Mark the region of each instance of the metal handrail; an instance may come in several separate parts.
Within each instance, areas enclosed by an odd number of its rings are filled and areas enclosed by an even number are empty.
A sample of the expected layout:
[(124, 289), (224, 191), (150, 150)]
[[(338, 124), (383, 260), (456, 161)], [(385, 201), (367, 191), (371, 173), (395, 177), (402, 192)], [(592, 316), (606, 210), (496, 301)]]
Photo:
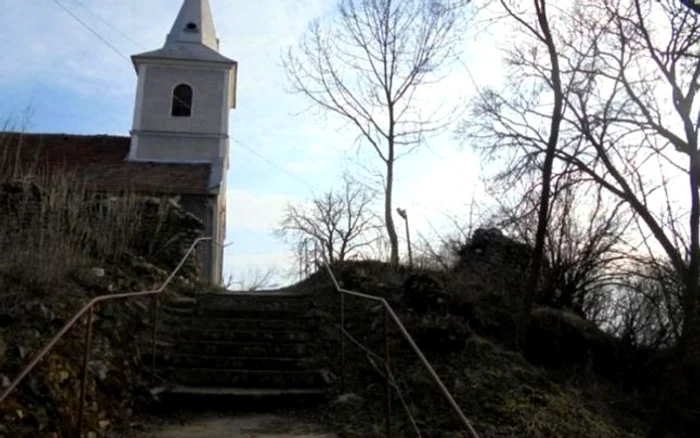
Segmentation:
[[(82, 430), (87, 382), (88, 364), (90, 357), (90, 346), (92, 338), (92, 325), (95, 306), (101, 302), (147, 296), (153, 296), (154, 300), (153, 309), (153, 331), (152, 348), (155, 349), (156, 342), (156, 331), (158, 315), (158, 295), (163, 292), (168, 285), (183, 266), (198, 244), (204, 241), (209, 241), (216, 245), (226, 247), (214, 241), (212, 237), (198, 237), (191, 245), (179, 263), (158, 289), (143, 291), (100, 296), (92, 299), (65, 324), (50, 341), (40, 351), (0, 395), (0, 403), (4, 401), (9, 395), (46, 355), (55, 345), (77, 322), (83, 316), (88, 312), (85, 340), (85, 352), (84, 350), (80, 403), (76, 428), (78, 436), (81, 436)], [(155, 354), (152, 350), (152, 378), (155, 374)]]
[(421, 350), (410, 335), (398, 316), (388, 302), (383, 298), (341, 288), (339, 283), (331, 268), (327, 259), (323, 253), (324, 264), (341, 299), (340, 307), (341, 353), (341, 375), (342, 383), (344, 387), (345, 347), (344, 337), (348, 335), (345, 329), (345, 315), (344, 296), (348, 295), (376, 302), (381, 303), (385, 311), (384, 321), (385, 347), (385, 356), (384, 360), (387, 390), (386, 399), (386, 428), (387, 436), (391, 436), (391, 406), (389, 397), (391, 385), (390, 377), (391, 373), (389, 362), (388, 319), (392, 320), (430, 375), (433, 381), (458, 417), (471, 438), (480, 438), (468, 419)]
[[(397, 380), (389, 368), (389, 375), (392, 387), (396, 390), (397, 395), (405, 410), (409, 418), (418, 438), (422, 438), (422, 435), (418, 427), (412, 412), (410, 408), (404, 399)], [(367, 359), (379, 374), (386, 378), (385, 374), (386, 370), (382, 372), (373, 360), (376, 359), (383, 361), (384, 359), (376, 353), (372, 351), (356, 339), (345, 330), (341, 328), (346, 337), (360, 349), (365, 352)]]

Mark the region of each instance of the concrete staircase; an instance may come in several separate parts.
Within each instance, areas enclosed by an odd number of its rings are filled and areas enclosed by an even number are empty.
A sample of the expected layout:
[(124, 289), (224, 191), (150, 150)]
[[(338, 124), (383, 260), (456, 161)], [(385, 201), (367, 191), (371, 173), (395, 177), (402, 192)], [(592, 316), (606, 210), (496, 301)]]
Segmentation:
[[(258, 399), (263, 398), (286, 399), (294, 403), (322, 399), (329, 384), (328, 374), (317, 357), (318, 318), (314, 314), (309, 296), (262, 292), (245, 294), (205, 295), (194, 298), (169, 298), (161, 305), (156, 344), (156, 373), (162, 383), (151, 392), (160, 396), (179, 397)], [(150, 335), (144, 339), (146, 351), (151, 351)]]

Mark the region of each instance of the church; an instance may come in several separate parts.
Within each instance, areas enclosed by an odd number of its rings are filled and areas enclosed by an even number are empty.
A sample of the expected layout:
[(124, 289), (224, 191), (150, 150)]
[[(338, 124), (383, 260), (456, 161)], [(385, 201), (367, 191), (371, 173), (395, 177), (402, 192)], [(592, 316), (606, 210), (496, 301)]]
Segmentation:
[(201, 219), (204, 225), (204, 234), (220, 244), (205, 244), (201, 256), (203, 280), (217, 285), (222, 283), (223, 249), (226, 224), (226, 175), (229, 165), (229, 114), (236, 106), (237, 62), (221, 55), (209, 0), (185, 0), (162, 48), (131, 56), (138, 77), (132, 129), (129, 137), (72, 135), (66, 134), (13, 134), (21, 144), (22, 154), (29, 159), (38, 158), (52, 168), (65, 168), (75, 170), (91, 189), (105, 193), (121, 193), (125, 191), (151, 196), (177, 197), (184, 208)]

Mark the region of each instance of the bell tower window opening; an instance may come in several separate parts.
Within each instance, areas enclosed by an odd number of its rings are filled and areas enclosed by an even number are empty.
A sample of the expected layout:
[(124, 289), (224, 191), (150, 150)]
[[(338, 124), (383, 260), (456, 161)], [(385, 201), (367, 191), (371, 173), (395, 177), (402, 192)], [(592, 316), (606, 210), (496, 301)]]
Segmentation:
[(190, 117), (191, 113), (193, 97), (193, 89), (188, 85), (184, 84), (180, 84), (173, 90), (172, 110), (171, 115), (177, 117)]

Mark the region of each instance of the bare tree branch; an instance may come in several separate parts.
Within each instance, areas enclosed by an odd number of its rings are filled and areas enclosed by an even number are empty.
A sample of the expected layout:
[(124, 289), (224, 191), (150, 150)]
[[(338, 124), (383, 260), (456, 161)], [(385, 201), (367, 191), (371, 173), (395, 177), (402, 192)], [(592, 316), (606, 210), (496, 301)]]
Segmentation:
[[(369, 145), (384, 166), (384, 223), (391, 246), (391, 260), (395, 265), (399, 261), (398, 238), (395, 228), (392, 202), (396, 161), (423, 144), (427, 136), (437, 133), (452, 123), (459, 113), (459, 108), (449, 108), (440, 104), (435, 105), (420, 96), (442, 78), (443, 71), (450, 66), (455, 47), (461, 37), (458, 27), (462, 9), (467, 1), (444, 0), (438, 3), (430, 0), (339, 0), (337, 16), (323, 25), (318, 20), (312, 24), (296, 49), (290, 49), (282, 61), (293, 91), (304, 96), (321, 110), (337, 115), (359, 133), (362, 143)], [(426, 114), (424, 109), (432, 105), (434, 109)]]
[[(310, 250), (318, 245), (327, 259), (332, 263), (359, 257), (362, 251), (370, 249), (380, 238), (381, 221), (371, 210), (377, 194), (355, 180), (347, 172), (343, 177), (343, 187), (337, 191), (330, 190), (307, 204), (289, 204), (285, 215), (276, 233), (279, 237), (292, 244), (299, 250), (302, 245), (302, 252)], [(322, 260), (321, 254), (315, 254), (311, 258)], [(307, 262), (313, 263), (314, 259)]]

